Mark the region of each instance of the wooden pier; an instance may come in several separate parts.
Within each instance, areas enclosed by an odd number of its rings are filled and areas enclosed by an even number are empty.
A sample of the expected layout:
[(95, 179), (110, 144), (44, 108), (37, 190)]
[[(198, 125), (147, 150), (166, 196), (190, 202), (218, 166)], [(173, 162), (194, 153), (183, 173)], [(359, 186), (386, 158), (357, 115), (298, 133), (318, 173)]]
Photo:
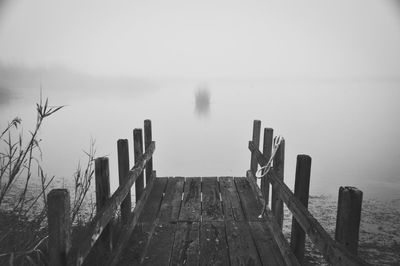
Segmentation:
[[(244, 177), (157, 177), (153, 167), (153, 155), (156, 143), (152, 140), (151, 123), (148, 119), (144, 124), (144, 138), (141, 129), (134, 129), (134, 165), (130, 170), (129, 163), (128, 140), (118, 140), (118, 162), (120, 187), (110, 196), (108, 158), (97, 158), (95, 162), (97, 212), (80, 243), (71, 247), (69, 201), (69, 192), (64, 189), (56, 189), (51, 191), (48, 196), (49, 249), (50, 265), (86, 265), (93, 264), (93, 258), (97, 257), (96, 264), (112, 265), (303, 265), (306, 234), (331, 265), (369, 265), (357, 256), (358, 234), (361, 208), (362, 192), (354, 188), (340, 188), (336, 234), (334, 240), (307, 210), (311, 163), (311, 158), (306, 155), (299, 155), (297, 159), (294, 194), (284, 183), (284, 155), (285, 143), (283, 139), (277, 145), (273, 138), (273, 130), (268, 128), (264, 129), (263, 152), (259, 151), (261, 122), (255, 119), (253, 127), (253, 139), (248, 143), (251, 153), (250, 168)], [(290, 244), (282, 234), (283, 214), (283, 203), (292, 212), (293, 216)], [(259, 187), (256, 176), (259, 167), (267, 166)], [(135, 184), (136, 202), (132, 211), (130, 191)]]

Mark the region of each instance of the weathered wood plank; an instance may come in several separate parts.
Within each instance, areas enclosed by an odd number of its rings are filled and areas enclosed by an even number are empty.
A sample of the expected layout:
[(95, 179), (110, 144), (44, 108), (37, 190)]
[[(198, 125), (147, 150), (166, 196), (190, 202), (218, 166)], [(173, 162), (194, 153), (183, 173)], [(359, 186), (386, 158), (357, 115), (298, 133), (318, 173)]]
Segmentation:
[[(310, 179), (311, 167), (311, 157), (307, 155), (298, 155), (297, 158), (296, 168), (295, 181), (294, 196), (298, 198), (305, 208), (308, 208), (309, 192)], [(305, 245), (305, 233), (294, 217), (292, 217), (292, 221), (291, 238), (290, 244), (293, 251), (300, 264), (303, 264), (304, 259)]]
[[(133, 130), (134, 148), (134, 160), (135, 164), (137, 163), (140, 157), (143, 153), (143, 136), (142, 129), (137, 128)], [(144, 189), (144, 175), (143, 170), (139, 175), (135, 183), (135, 194), (136, 202), (138, 201)], [(151, 158), (149, 158), (150, 162)]]
[(49, 255), (49, 261), (51, 265), (62, 266), (67, 265), (67, 255), (70, 250), (71, 240), (71, 234), (70, 201), (70, 197), (69, 193), (67, 189), (54, 189), (50, 191), (47, 197), (48, 201), (48, 223), (49, 241), (48, 245)]
[[(333, 240), (329, 235), (312, 215), (294, 195), (293, 193), (280, 178), (277, 177), (275, 172), (272, 168), (271, 174), (269, 179), (271, 183), (280, 189), (280, 195), (284, 202), (302, 228), (307, 234), (313, 243), (329, 262), (334, 265), (370, 265), (360, 258), (353, 255), (342, 245)], [(264, 157), (258, 149), (250, 142), (249, 147), (250, 150), (255, 152), (259, 163), (264, 166), (267, 163)]]
[(251, 265), (261, 265), (261, 263), (255, 246), (247, 222), (226, 221), (226, 229), (227, 239), (229, 250), (230, 261), (232, 266)]
[[(96, 199), (96, 213), (100, 213), (105, 207), (107, 202), (110, 197), (110, 186), (109, 163), (109, 159), (106, 157), (95, 158), (95, 185)], [(100, 241), (103, 246), (106, 250), (111, 251), (113, 247), (112, 246), (113, 241), (112, 240), (112, 235), (111, 224), (108, 224), (104, 229), (100, 237)]]
[(224, 222), (202, 222), (200, 228), (200, 265), (229, 265), (229, 257), (228, 246), (226, 240), (225, 227)]
[[(119, 186), (120, 185), (121, 186), (125, 183), (127, 178), (128, 178), (129, 168), (129, 151), (128, 140), (126, 139), (120, 139), (117, 141), (118, 161)], [(124, 226), (127, 222), (131, 213), (131, 192), (129, 191), (127, 195), (123, 201), (121, 205), (121, 222)]]
[(259, 220), (258, 216), (260, 215), (262, 210), (262, 206), (255, 196), (249, 183), (246, 179), (245, 177), (235, 177), (234, 181), (235, 181), (236, 186), (237, 190), (241, 203), (243, 209), (246, 216), (246, 219), (250, 221), (255, 221)]
[[(271, 210), (267, 206), (263, 212), (263, 216), (261, 220), (267, 226), (269, 230), (272, 234), (281, 254), (284, 259), (286, 265), (291, 265), (295, 266), (300, 265), (297, 260), (290, 248), (289, 244), (285, 238), (283, 234), (280, 226), (277, 222), (274, 215), (273, 215)], [(260, 189), (255, 182), (254, 177), (249, 169), (247, 172), (247, 178), (248, 182), (252, 189), (254, 194), (258, 199), (262, 206), (265, 204), (264, 199), (262, 193)]]
[[(148, 148), (152, 141), (152, 127), (151, 120), (147, 119), (144, 122), (144, 138), (145, 150)], [(146, 184), (146, 185), (149, 183), (152, 176), (153, 166), (153, 158), (150, 158), (146, 166), (145, 172)]]
[(223, 211), (225, 220), (243, 221), (245, 220), (245, 216), (241, 206), (239, 197), (237, 193), (235, 182), (233, 177), (219, 177), (219, 182), (220, 190), (221, 194)]
[(340, 187), (339, 190), (338, 202), (337, 215), (335, 235), (335, 240), (344, 245), (346, 249), (355, 255), (357, 255), (359, 235), (359, 230), (361, 215), (362, 198), (363, 192), (354, 187)]
[[(156, 180), (156, 174), (154, 170), (152, 177), (146, 187), (135, 207), (133, 211), (130, 215), (126, 224), (124, 224), (121, 230), (116, 246), (108, 260), (107, 264), (112, 266), (117, 264), (120, 259), (120, 255), (125, 248), (127, 244), (131, 237), (132, 232), (138, 223), (140, 215), (141, 215), (146, 204), (148, 198)], [(150, 208), (149, 209), (150, 212)]]
[(176, 228), (176, 224), (166, 223), (157, 223), (153, 234), (147, 247), (143, 257), (141, 261), (142, 265), (152, 265), (163, 266), (163, 265), (167, 266), (170, 264), (171, 254), (172, 249), (174, 240), (174, 236)]
[[(284, 213), (283, 212), (283, 200), (279, 197), (280, 190), (275, 188), (276, 187), (272, 186), (271, 205), (271, 209), (273, 213), (277, 220), (277, 221), (281, 228), (282, 228), (283, 224)], [(276, 176), (283, 182), (284, 178), (284, 171), (285, 149), (285, 142), (286, 141), (282, 140), (276, 152), (273, 162), (273, 168), (276, 172)]]
[(265, 221), (260, 222), (249, 222), (250, 230), (260, 257), (262, 265), (286, 265), (282, 255), (275, 241), (274, 237), (266, 225)]
[(185, 181), (183, 177), (168, 177), (168, 183), (165, 191), (165, 195), (161, 205), (159, 218), (161, 222), (173, 222), (178, 220), (182, 199), (182, 195)]
[(121, 254), (117, 261), (117, 265), (139, 265), (145, 249), (148, 244), (151, 235), (152, 227), (154, 227), (154, 224), (144, 223), (140, 223), (142, 224), (137, 224), (132, 233), (129, 237), (129, 241), (127, 242), (126, 247)]
[(179, 216), (179, 221), (200, 221), (201, 215), (201, 178), (186, 178), (184, 188), (184, 195), (182, 203), (181, 210)]
[(161, 207), (161, 202), (163, 198), (163, 194), (168, 181), (168, 178), (156, 178), (156, 179), (147, 201), (145, 205), (145, 209), (142, 213), (139, 219), (139, 223), (153, 223), (157, 217), (159, 213), (160, 205)]
[(219, 187), (217, 177), (206, 177), (202, 179), (202, 221), (223, 221), (223, 215), (220, 197), (219, 191)]
[(78, 253), (76, 258), (69, 256), (67, 260), (72, 262), (76, 259), (76, 265), (81, 265), (95, 243), (105, 227), (113, 217), (117, 209), (125, 198), (129, 192), (132, 186), (142, 171), (148, 160), (154, 152), (155, 148), (155, 144), (153, 141), (144, 154), (140, 158), (133, 168), (129, 172), (128, 176), (127, 181), (124, 185), (117, 188), (117, 189), (111, 197), (106, 203), (104, 207), (101, 212), (97, 213), (88, 229), (84, 239), (78, 249)]
[(199, 254), (200, 248), (199, 244), (200, 242), (199, 235), (200, 237), (200, 224), (197, 222), (181, 222), (177, 224), (177, 229), (175, 233), (175, 237), (174, 244), (171, 257), (171, 265), (198, 265), (200, 258)]
[[(252, 139), (253, 143), (257, 146), (258, 149), (259, 145), (260, 139), (261, 121), (259, 120), (254, 120), (253, 123), (253, 128)], [(258, 162), (256, 158), (252, 153), (251, 156), (250, 169), (254, 175), (257, 171), (258, 167)]]
[[(263, 148), (263, 154), (265, 158), (268, 161), (270, 159), (272, 151), (273, 130), (272, 128), (266, 128), (264, 129)], [(269, 194), (270, 196), (269, 189), (270, 185), (268, 181), (267, 180), (267, 175), (261, 179), (261, 189), (262, 193), (267, 205), (268, 205), (269, 201)]]

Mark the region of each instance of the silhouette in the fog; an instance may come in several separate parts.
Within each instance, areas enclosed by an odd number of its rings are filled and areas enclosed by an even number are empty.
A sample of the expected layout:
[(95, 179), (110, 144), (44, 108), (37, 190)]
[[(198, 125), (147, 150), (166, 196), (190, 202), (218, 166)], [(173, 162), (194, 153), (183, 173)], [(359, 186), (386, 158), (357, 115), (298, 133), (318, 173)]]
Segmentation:
[(198, 89), (195, 94), (195, 111), (199, 116), (203, 116), (204, 117), (209, 115), (210, 111), (210, 94), (207, 88), (208, 87), (203, 86), (199, 88)]

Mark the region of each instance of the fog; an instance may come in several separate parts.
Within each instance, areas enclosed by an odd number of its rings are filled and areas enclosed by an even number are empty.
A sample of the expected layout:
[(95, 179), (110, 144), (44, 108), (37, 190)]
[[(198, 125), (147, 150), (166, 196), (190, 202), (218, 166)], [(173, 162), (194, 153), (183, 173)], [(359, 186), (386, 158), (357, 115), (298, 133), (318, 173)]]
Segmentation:
[(39, 99), (40, 87), (53, 105), (67, 105), (42, 131), (44, 159), (48, 172), (64, 178), (71, 175), (83, 149), (87, 146), (91, 137), (97, 140), (98, 155), (110, 155), (112, 173), (116, 173), (116, 142), (118, 138), (131, 138), (131, 129), (142, 126), (143, 119), (151, 118), (154, 124), (154, 137), (157, 142), (155, 167), (160, 176), (177, 175), (243, 175), (250, 165), (247, 143), (251, 136), (252, 119), (261, 119), (264, 126), (272, 127), (286, 138), (287, 160), (285, 168), (288, 183), (293, 182), (296, 154), (309, 154), (313, 157), (311, 193), (336, 193), (340, 185), (354, 185), (363, 190), (367, 197), (394, 198), (399, 196), (400, 124), (398, 117), (400, 93), (400, 7), (395, 1), (356, 0), (352, 1), (207, 1), (85, 1), (19, 0), (0, 2), (0, 126), (16, 116), (23, 117), (26, 129), (34, 119), (34, 103)]
[(20, 0), (4, 2), (1, 6), (0, 31), (0, 61), (33, 66), (49, 66), (60, 65), (83, 72), (99, 75), (170, 78), (195, 77), (199, 78), (210, 77), (240, 78), (269, 77), (292, 78), (399, 78), (400, 60), (400, 25), (398, 5), (393, 1), (356, 0), (352, 1), (255, 1), (179, 1), (175, 0), (167, 1), (85, 1)]

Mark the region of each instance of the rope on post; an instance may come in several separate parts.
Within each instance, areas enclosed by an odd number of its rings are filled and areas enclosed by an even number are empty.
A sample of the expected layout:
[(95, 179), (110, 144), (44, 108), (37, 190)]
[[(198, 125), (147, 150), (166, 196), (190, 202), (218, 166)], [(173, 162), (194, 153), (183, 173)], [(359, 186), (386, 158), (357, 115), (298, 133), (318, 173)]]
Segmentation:
[[(280, 145), (284, 139), (281, 135), (274, 137), (273, 150), (271, 156), (267, 164), (259, 169), (258, 170), (255, 175), (257, 179), (266, 178), (265, 176), (267, 175), (270, 170), (271, 169), (273, 160)], [(266, 210), (267, 204), (265, 200), (263, 206), (260, 216), (259, 214), (259, 218), (262, 218)]]

